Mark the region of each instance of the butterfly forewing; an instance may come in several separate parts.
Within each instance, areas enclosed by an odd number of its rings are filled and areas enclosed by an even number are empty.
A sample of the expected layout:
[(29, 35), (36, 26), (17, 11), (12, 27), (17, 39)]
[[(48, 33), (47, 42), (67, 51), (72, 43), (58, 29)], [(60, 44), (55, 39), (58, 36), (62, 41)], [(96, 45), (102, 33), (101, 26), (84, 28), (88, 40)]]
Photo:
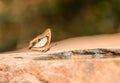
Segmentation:
[(45, 37), (43, 38), (32, 47), (38, 47), (38, 48), (42, 47), (46, 45), (48, 41), (47, 37)]
[(41, 51), (41, 52), (49, 48), (49, 47), (51, 40), (51, 30), (50, 29), (46, 29), (43, 33), (32, 40), (29, 45), (29, 49), (31, 49), (37, 51)]

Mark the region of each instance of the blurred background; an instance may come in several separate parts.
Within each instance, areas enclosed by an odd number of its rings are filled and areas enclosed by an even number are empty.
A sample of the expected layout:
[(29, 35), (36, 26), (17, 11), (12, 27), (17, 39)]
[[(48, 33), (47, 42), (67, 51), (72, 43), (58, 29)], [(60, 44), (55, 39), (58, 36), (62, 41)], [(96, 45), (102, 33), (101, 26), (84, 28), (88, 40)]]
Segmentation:
[(27, 46), (29, 41), (41, 33), (49, 26), (52, 30), (52, 41), (58, 41), (67, 38), (79, 36), (93, 35), (100, 34), (105, 34), (116, 33), (120, 32), (120, 0), (0, 0), (0, 52), (13, 50), (23, 48)]

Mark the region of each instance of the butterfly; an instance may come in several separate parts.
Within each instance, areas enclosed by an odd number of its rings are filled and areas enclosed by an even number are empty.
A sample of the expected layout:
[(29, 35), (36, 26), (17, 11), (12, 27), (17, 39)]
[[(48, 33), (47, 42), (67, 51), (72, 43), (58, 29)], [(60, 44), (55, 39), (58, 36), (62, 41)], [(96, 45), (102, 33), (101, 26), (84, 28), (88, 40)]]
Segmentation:
[(51, 29), (49, 28), (47, 29), (41, 34), (36, 37), (31, 41), (30, 42), (28, 48), (35, 51), (46, 52), (50, 49), (51, 37)]

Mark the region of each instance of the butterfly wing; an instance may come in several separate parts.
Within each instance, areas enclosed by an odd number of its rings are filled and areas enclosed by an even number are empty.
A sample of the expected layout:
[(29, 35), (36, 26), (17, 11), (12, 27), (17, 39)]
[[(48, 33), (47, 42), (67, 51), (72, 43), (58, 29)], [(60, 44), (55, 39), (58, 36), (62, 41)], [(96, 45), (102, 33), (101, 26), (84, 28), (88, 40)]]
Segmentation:
[(50, 29), (46, 29), (43, 33), (32, 40), (29, 45), (29, 49), (42, 52), (47, 50), (48, 48), (49, 50), (49, 46), (51, 41), (51, 30)]
[(37, 47), (35, 48), (39, 47), (42, 47), (46, 45), (48, 41), (48, 39), (49, 38), (45, 37), (43, 38), (32, 47)]

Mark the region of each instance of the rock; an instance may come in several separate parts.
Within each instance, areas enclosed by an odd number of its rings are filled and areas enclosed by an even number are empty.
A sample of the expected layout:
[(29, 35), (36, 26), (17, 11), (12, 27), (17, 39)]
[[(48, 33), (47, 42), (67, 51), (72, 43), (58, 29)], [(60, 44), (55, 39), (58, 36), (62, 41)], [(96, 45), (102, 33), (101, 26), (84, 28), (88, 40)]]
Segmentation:
[[(41, 56), (39, 53), (32, 52), (25, 53), (25, 52), (23, 53), (14, 53), (0, 54), (0, 83), (97, 83), (120, 83), (120, 58), (114, 58), (96, 59), (98, 58), (92, 59), (74, 59), (54, 60), (44, 60), (32, 59), (40, 56)], [(37, 55), (39, 54), (39, 56)]]

